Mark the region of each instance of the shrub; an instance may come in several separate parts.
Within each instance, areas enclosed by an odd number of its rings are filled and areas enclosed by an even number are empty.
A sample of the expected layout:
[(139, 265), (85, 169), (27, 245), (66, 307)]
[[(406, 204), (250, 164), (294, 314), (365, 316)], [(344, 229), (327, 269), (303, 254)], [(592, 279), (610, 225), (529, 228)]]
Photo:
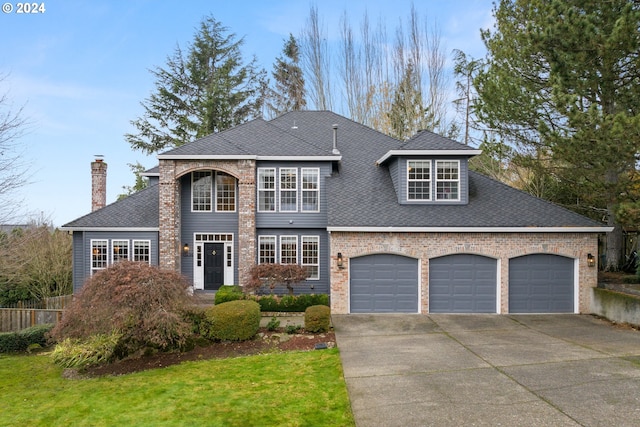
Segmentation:
[(289, 295), (293, 295), (294, 289), (294, 285), (303, 281), (308, 277), (308, 270), (297, 264), (258, 264), (251, 268), (249, 281), (245, 285), (245, 292), (261, 292), (267, 287), (271, 293), (279, 285), (284, 285), (288, 289)]
[(215, 303), (216, 305), (231, 301), (239, 300), (244, 298), (244, 294), (241, 287), (236, 285), (231, 286), (221, 286), (215, 295)]
[(206, 312), (208, 323), (208, 338), (217, 340), (232, 341), (242, 341), (250, 339), (256, 334), (259, 328), (261, 315), (259, 306), (255, 301), (243, 300), (237, 300), (215, 305), (207, 309)]
[(327, 294), (304, 294), (296, 296), (286, 295), (281, 297), (270, 295), (252, 297), (259, 304), (262, 312), (304, 312), (306, 308), (315, 305), (329, 305), (329, 298)]
[(285, 332), (288, 334), (295, 334), (297, 333), (302, 329), (300, 325), (298, 325), (290, 324), (285, 327)]
[(121, 336), (117, 333), (113, 333), (108, 335), (96, 335), (85, 341), (66, 339), (57, 344), (52, 354), (54, 363), (64, 368), (84, 368), (110, 362), (114, 360)]
[(278, 317), (272, 317), (268, 323), (267, 326), (267, 330), (269, 331), (273, 331), (277, 330), (280, 326), (281, 321), (276, 318)]
[(53, 328), (53, 324), (44, 324), (31, 327), (18, 332), (14, 332), (0, 333), (0, 353), (24, 352), (31, 346), (36, 344), (44, 347), (47, 343), (47, 333)]
[(325, 332), (329, 331), (330, 325), (330, 308), (326, 306), (322, 305), (317, 305), (309, 307), (305, 310), (305, 315), (304, 319), (305, 325), (305, 330), (309, 332)]
[(640, 283), (640, 277), (636, 275), (627, 275), (622, 277), (622, 282), (626, 284), (635, 284)]
[(147, 347), (163, 350), (183, 348), (192, 332), (192, 326), (184, 313), (194, 305), (194, 299), (187, 291), (189, 285), (185, 278), (177, 272), (162, 270), (144, 263), (124, 261), (116, 264), (93, 275), (85, 284), (52, 332), (52, 337), (59, 341), (69, 338), (87, 341), (92, 337), (98, 335), (109, 335), (116, 331), (120, 334), (119, 347), (122, 357)]

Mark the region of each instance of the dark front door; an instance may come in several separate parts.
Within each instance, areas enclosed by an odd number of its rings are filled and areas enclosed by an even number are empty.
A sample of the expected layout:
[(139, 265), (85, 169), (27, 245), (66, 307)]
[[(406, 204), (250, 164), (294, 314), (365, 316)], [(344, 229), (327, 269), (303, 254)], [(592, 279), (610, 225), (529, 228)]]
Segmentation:
[(204, 290), (218, 290), (224, 281), (224, 243), (205, 243), (204, 248)]

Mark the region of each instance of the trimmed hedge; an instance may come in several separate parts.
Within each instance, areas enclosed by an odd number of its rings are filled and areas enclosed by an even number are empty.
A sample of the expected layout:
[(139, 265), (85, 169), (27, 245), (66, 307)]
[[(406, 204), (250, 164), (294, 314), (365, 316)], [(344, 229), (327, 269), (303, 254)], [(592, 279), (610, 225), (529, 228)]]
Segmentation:
[(317, 305), (309, 307), (305, 310), (304, 324), (306, 331), (315, 333), (316, 332), (325, 332), (329, 331), (330, 327), (330, 308), (324, 305)]
[(295, 296), (287, 295), (280, 297), (269, 295), (265, 296), (253, 297), (260, 306), (261, 312), (304, 312), (309, 306), (320, 305), (329, 306), (329, 298), (327, 294), (303, 294)]
[(244, 299), (244, 295), (243, 291), (241, 287), (237, 285), (223, 285), (216, 291), (214, 304), (218, 305), (226, 302)]
[(45, 324), (43, 325), (37, 325), (18, 332), (14, 332), (0, 333), (0, 353), (24, 352), (32, 345), (36, 344), (43, 347), (47, 346), (47, 333), (55, 326), (51, 324)]
[(226, 341), (241, 341), (248, 340), (255, 336), (258, 331), (261, 319), (260, 310), (260, 306), (255, 301), (243, 300), (237, 300), (215, 305), (206, 310), (206, 315), (208, 324), (204, 335), (211, 339)]

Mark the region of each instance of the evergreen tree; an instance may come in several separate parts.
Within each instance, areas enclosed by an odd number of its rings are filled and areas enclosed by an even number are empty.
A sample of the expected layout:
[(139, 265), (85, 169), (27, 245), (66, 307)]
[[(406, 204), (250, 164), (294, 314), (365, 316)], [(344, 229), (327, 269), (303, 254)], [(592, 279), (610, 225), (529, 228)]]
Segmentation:
[(285, 42), (283, 50), (283, 56), (277, 57), (272, 74), (275, 81), (274, 86), (269, 92), (269, 100), (267, 104), (269, 112), (273, 117), (289, 111), (299, 111), (304, 109), (306, 105), (305, 92), (305, 83), (302, 70), (300, 66), (300, 52), (298, 44), (294, 37), (291, 33), (289, 39)]
[(622, 228), (615, 212), (627, 199), (630, 180), (637, 174), (636, 162), (640, 151), (640, 4), (632, 0), (614, 0), (606, 2), (595, 0), (502, 0), (494, 9), (496, 24), (494, 31), (483, 31), (482, 36), (488, 51), (487, 65), (474, 81), (479, 97), (477, 116), (490, 128), (498, 132), (504, 141), (530, 153), (543, 153), (551, 159), (544, 165), (547, 173), (575, 194), (576, 205), (572, 207), (598, 219), (605, 218), (608, 224), (616, 228), (607, 237), (607, 269), (616, 269), (621, 261)]
[(407, 140), (418, 131), (424, 129), (431, 129), (435, 128), (432, 115), (429, 114), (428, 109), (424, 108), (422, 101), (422, 94), (419, 79), (411, 60), (410, 60), (405, 68), (403, 77), (396, 88), (392, 105), (388, 115), (391, 127), (391, 136), (401, 140)]
[(156, 79), (156, 90), (142, 105), (145, 111), (143, 116), (131, 122), (139, 132), (124, 136), (133, 148), (152, 153), (178, 146), (203, 136), (224, 130), (259, 116), (262, 106), (266, 71), (258, 69), (256, 58), (245, 64), (240, 50), (244, 39), (239, 39), (211, 15), (203, 19), (191, 45), (185, 53), (178, 46), (172, 56), (168, 57), (166, 68), (158, 67), (152, 72)]

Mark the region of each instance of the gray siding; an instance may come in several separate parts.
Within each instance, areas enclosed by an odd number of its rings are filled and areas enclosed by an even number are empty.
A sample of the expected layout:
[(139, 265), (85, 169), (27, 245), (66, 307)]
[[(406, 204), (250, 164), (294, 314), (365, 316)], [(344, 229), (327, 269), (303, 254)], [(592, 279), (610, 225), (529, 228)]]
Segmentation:
[[(215, 208), (213, 212), (192, 212), (191, 205), (191, 174), (181, 177), (181, 236), (180, 247), (187, 243), (190, 248), (194, 248), (194, 233), (219, 234), (233, 234), (234, 278), (235, 284), (238, 284), (238, 212), (215, 212)], [(193, 280), (194, 266), (192, 257), (183, 257), (181, 264), (181, 273), (186, 276), (189, 280)], [(237, 210), (238, 191), (236, 186), (236, 208)]]
[[(329, 269), (330, 258), (329, 253), (329, 247), (328, 232), (324, 229), (304, 229), (300, 230), (282, 229), (260, 229), (257, 234), (256, 247), (258, 251), (258, 236), (277, 236), (276, 248), (277, 256), (279, 256), (279, 236), (289, 236), (294, 235), (298, 237), (298, 259), (300, 263), (301, 255), (301, 236), (320, 236), (319, 259), (319, 280), (308, 280), (304, 283), (299, 285), (295, 288), (295, 294), (329, 294), (330, 290)], [(284, 289), (277, 289), (278, 293), (287, 293), (286, 288)], [(258, 261), (258, 257), (256, 252), (256, 264)]]
[[(286, 229), (309, 228), (323, 228), (327, 226), (327, 203), (325, 178), (331, 175), (332, 170), (332, 166), (330, 162), (258, 162), (256, 166), (256, 174), (258, 168), (276, 168), (276, 179), (279, 168), (283, 167), (298, 168), (320, 168), (320, 174), (319, 180), (320, 192), (319, 212), (257, 212), (258, 201), (256, 199), (256, 228), (281, 228)], [(300, 174), (298, 177), (298, 204), (300, 204), (302, 190), (301, 185)], [(276, 201), (279, 196), (277, 178), (276, 180)], [(258, 179), (256, 175), (256, 197), (258, 197)]]
[[(468, 195), (469, 191), (468, 182), (468, 158), (464, 157), (432, 157), (422, 157), (400, 158), (389, 165), (389, 169), (397, 194), (399, 204), (405, 204), (462, 205), (468, 204)], [(436, 193), (435, 160), (458, 160), (460, 163), (460, 201), (441, 200), (423, 201), (407, 201), (407, 178), (406, 174), (407, 166), (407, 160), (432, 160), (432, 168), (431, 193), (434, 198)]]
[(131, 257), (132, 252), (131, 240), (147, 240), (151, 241), (150, 254), (151, 265), (158, 265), (159, 258), (158, 251), (158, 232), (154, 231), (134, 231), (130, 232), (118, 231), (75, 231), (73, 234), (73, 283), (74, 293), (80, 290), (84, 283), (91, 275), (91, 240), (108, 240), (110, 244), (112, 240), (130, 240), (129, 252)]

